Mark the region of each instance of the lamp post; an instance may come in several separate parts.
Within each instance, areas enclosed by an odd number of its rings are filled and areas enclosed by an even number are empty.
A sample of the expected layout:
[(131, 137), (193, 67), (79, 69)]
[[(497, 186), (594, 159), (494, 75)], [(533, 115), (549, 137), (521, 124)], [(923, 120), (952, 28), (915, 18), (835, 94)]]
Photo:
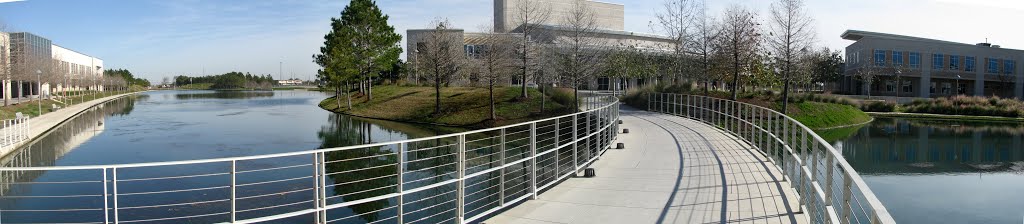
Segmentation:
[(40, 115), (44, 114), (41, 108), (42, 92), (41, 91), (41, 75), (42, 71), (40, 70), (36, 70), (37, 78), (37, 104), (39, 116)]

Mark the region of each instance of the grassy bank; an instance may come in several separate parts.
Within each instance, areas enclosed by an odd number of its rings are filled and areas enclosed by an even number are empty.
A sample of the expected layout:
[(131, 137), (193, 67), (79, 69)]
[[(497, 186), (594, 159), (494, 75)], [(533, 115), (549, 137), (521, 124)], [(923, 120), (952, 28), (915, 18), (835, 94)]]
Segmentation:
[(541, 93), (536, 89), (529, 89), (531, 98), (527, 99), (518, 99), (521, 89), (517, 88), (505, 87), (495, 89), (496, 107), (496, 120), (490, 120), (488, 88), (460, 87), (450, 87), (442, 88), (441, 93), (442, 111), (438, 114), (434, 114), (435, 95), (433, 87), (378, 86), (373, 89), (374, 99), (366, 103), (366, 96), (353, 94), (352, 99), (352, 109), (348, 108), (344, 97), (342, 97), (340, 107), (335, 98), (328, 98), (320, 103), (320, 107), (330, 111), (363, 117), (406, 122), (436, 124), (454, 126), (471, 126), (475, 127), (498, 126), (554, 116), (569, 113), (571, 102), (565, 102), (569, 97), (560, 96), (568, 93), (563, 90), (551, 91), (550, 95), (544, 96), (547, 102), (545, 112), (541, 113)]
[(999, 122), (1003, 123), (1010, 122), (1024, 123), (1024, 118), (1005, 117), (993, 116), (956, 115), (942, 114), (916, 113), (910, 113), (892, 112), (888, 113), (870, 112), (870, 115), (875, 117), (898, 118), (923, 119), (936, 120), (962, 121), (981, 122)]
[[(852, 103), (834, 101), (823, 97), (791, 97), (789, 106), (786, 114), (812, 129), (819, 130), (862, 124), (870, 121), (872, 118)], [(647, 108), (647, 94), (656, 92), (665, 93), (675, 93), (697, 95), (704, 95), (703, 92), (694, 93), (685, 87), (663, 86), (657, 87), (647, 87), (631, 91), (625, 96), (623, 101), (632, 106), (640, 108)], [(739, 95), (739, 101), (772, 109), (778, 111), (782, 109), (781, 96), (768, 92), (748, 92)], [(708, 95), (715, 98), (728, 99), (730, 95), (726, 92), (711, 91)]]
[[(107, 91), (105, 92), (95, 92), (89, 93), (83, 92), (79, 92), (81, 95), (65, 98), (60, 98), (55, 100), (51, 99), (44, 99), (41, 101), (27, 101), (7, 106), (0, 107), (0, 119), (14, 119), (19, 112), (27, 116), (35, 117), (46, 113), (53, 112), (53, 104), (63, 108), (92, 100), (125, 93), (125, 91)], [(143, 87), (133, 86), (130, 91), (141, 91), (145, 90)], [(2, 105), (2, 99), (0, 99), (0, 105)], [(41, 106), (42, 111), (39, 110)]]

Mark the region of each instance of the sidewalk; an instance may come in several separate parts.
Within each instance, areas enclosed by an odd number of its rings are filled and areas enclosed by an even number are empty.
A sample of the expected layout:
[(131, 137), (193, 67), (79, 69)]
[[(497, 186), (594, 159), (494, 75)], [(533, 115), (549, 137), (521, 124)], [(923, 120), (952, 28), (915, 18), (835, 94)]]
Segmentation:
[(56, 127), (73, 117), (96, 105), (104, 103), (111, 100), (119, 98), (123, 96), (145, 92), (146, 91), (115, 95), (97, 99), (73, 105), (55, 111), (31, 118), (29, 121), (29, 127), (28, 140), (19, 142), (10, 147), (4, 149), (11, 149), (8, 151), (0, 150), (0, 157), (4, 156), (18, 148), (30, 143), (50, 130)]

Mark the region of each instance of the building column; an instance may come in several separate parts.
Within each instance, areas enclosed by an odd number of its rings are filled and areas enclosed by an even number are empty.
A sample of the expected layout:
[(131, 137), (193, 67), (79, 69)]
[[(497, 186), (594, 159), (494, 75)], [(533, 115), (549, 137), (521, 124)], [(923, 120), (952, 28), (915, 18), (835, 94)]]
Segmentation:
[(974, 89), (975, 87), (974, 95), (977, 96), (984, 96), (985, 76), (985, 74), (979, 71), (980, 72), (976, 72), (975, 82)]
[(920, 93), (920, 97), (925, 98), (930, 98), (931, 77), (930, 70), (922, 70), (921, 76), (920, 79), (920, 85), (918, 89)]

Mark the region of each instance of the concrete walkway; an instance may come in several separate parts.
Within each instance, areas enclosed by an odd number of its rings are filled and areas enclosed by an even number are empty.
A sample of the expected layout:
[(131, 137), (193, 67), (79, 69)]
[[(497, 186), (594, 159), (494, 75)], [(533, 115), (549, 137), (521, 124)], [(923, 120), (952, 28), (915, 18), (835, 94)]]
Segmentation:
[[(134, 92), (110, 96), (72, 105), (53, 112), (47, 113), (36, 117), (32, 117), (29, 121), (30, 125), (29, 130), (29, 140), (19, 142), (11, 147), (7, 147), (0, 151), (0, 157), (6, 156), (7, 154), (24, 145), (30, 143), (36, 138), (41, 136), (50, 130), (58, 126), (67, 120), (94, 106), (123, 96), (140, 93), (141, 92)], [(49, 109), (53, 105), (44, 105), (44, 109)]]
[(590, 167), (597, 169), (597, 178), (571, 178), (541, 194), (537, 200), (529, 200), (491, 218), (483, 223), (783, 223), (808, 223), (806, 215), (798, 212), (798, 200), (788, 182), (782, 182), (781, 171), (767, 161), (764, 155), (730, 134), (700, 122), (679, 117), (629, 109), (623, 105), (621, 128), (631, 129), (629, 134), (620, 134), (618, 140), (626, 144), (626, 149), (611, 149)]

